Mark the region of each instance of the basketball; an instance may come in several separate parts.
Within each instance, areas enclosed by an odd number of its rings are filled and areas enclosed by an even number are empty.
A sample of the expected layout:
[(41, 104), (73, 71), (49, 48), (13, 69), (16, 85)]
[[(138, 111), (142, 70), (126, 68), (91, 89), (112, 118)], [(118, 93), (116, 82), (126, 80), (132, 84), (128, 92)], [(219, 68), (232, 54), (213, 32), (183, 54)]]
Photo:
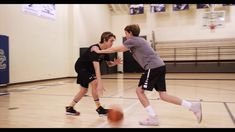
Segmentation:
[(120, 123), (123, 119), (124, 115), (122, 109), (119, 105), (112, 105), (109, 110), (108, 113), (107, 117), (110, 124), (111, 123)]

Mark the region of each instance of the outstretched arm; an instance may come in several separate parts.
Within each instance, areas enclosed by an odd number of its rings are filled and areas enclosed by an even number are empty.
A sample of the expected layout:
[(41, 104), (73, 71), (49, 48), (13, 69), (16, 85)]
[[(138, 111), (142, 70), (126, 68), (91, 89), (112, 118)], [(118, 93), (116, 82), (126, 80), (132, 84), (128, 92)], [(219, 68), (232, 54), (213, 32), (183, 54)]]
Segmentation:
[(122, 45), (111, 47), (107, 49), (101, 50), (96, 50), (98, 49), (94, 50), (96, 53), (109, 53), (122, 52), (128, 51), (130, 49), (127, 49), (122, 43)]

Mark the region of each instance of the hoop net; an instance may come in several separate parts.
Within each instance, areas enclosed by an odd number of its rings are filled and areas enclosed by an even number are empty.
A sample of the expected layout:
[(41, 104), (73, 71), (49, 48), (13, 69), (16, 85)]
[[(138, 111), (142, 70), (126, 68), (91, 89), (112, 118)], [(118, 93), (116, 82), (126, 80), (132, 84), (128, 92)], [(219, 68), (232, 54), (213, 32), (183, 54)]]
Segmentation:
[(212, 23), (212, 24), (209, 25), (209, 27), (212, 33), (213, 31), (214, 33), (216, 26), (216, 25)]

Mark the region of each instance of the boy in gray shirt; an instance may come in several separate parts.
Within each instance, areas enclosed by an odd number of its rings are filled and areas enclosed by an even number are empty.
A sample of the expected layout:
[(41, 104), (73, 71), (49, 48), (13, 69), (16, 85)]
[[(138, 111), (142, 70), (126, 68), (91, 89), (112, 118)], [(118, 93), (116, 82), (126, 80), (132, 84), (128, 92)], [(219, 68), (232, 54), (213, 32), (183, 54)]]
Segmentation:
[(164, 61), (160, 58), (160, 57), (150, 46), (147, 41), (140, 37), (139, 36), (140, 30), (139, 25), (135, 24), (130, 25), (126, 26), (124, 30), (126, 35), (127, 40), (121, 45), (103, 50), (97, 50), (94, 52), (101, 53), (105, 53), (124, 52), (129, 50), (132, 54), (133, 57), (140, 65), (145, 71), (140, 78), (138, 86), (136, 90), (137, 95), (141, 103), (146, 110), (149, 116), (144, 120), (139, 121), (140, 126), (141, 125), (159, 125), (159, 123), (156, 112), (155, 112), (151, 106), (147, 97), (145, 94), (145, 90), (152, 91), (154, 87), (154, 89), (159, 92), (159, 97), (160, 95), (161, 100), (178, 105), (180, 105), (188, 109), (194, 113), (197, 119), (198, 123), (200, 123), (202, 119), (202, 115), (201, 104), (200, 102), (192, 102), (182, 99), (178, 97), (167, 94), (166, 89), (165, 79), (166, 69)]

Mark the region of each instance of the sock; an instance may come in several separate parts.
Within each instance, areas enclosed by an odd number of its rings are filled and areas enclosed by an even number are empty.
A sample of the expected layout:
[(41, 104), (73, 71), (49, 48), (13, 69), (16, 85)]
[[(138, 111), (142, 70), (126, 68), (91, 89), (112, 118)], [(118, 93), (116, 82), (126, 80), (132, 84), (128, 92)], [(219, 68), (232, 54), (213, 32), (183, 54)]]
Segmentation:
[(156, 115), (156, 114), (152, 107), (150, 105), (146, 107), (145, 108), (147, 112), (150, 117), (155, 117)]
[(94, 100), (97, 107), (98, 109), (101, 105), (99, 101), (99, 99), (95, 99), (97, 100)]
[(74, 107), (76, 105), (77, 101), (73, 100), (70, 104), (69, 106)]
[(190, 109), (192, 105), (192, 103), (188, 101), (184, 100), (182, 100), (181, 106), (186, 107), (184, 108)]

